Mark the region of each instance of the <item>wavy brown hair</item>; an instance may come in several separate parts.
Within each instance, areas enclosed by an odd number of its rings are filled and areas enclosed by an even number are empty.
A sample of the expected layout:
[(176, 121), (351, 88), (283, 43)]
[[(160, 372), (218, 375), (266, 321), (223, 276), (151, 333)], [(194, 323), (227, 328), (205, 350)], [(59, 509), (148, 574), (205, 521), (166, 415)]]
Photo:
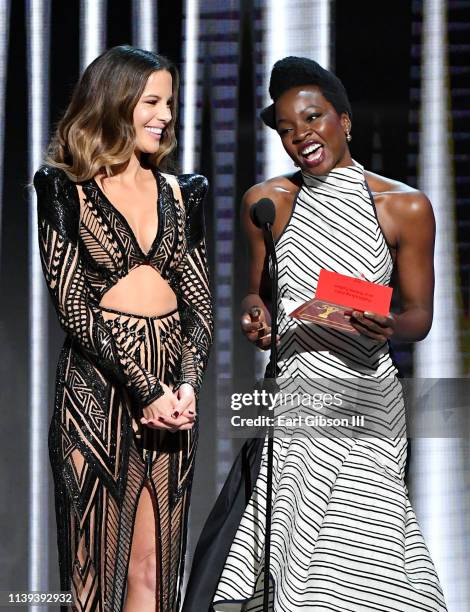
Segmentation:
[(135, 144), (135, 132), (133, 122), (134, 109), (143, 92), (149, 76), (156, 71), (165, 70), (171, 74), (173, 94), (171, 104), (171, 120), (164, 130), (157, 153), (147, 156), (147, 164), (164, 169), (168, 167), (172, 152), (176, 146), (175, 128), (179, 82), (178, 71), (172, 62), (162, 55), (125, 45), (111, 48), (95, 59), (86, 69), (74, 89), (70, 103), (63, 117), (59, 122), (50, 144), (46, 161), (51, 165), (62, 168), (72, 180), (77, 182), (87, 180), (100, 173), (114, 174), (131, 158)]

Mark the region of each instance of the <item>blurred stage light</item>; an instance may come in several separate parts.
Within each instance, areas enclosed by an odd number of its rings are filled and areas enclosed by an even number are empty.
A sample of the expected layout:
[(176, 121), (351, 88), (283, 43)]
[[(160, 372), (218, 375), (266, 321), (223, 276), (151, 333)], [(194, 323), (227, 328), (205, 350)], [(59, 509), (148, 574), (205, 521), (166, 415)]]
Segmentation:
[[(433, 327), (425, 340), (415, 345), (414, 354), (415, 377), (425, 379), (427, 384), (432, 384), (434, 379), (460, 377), (462, 362), (459, 347), (457, 296), (456, 240), (454, 179), (451, 152), (451, 138), (448, 52), (447, 37), (447, 3), (443, 0), (423, 0), (421, 64), (421, 96), (418, 183), (432, 203), (436, 220), (435, 273), (436, 280)], [(425, 539), (440, 578), (449, 612), (469, 609), (468, 575), (470, 571), (468, 555), (468, 543), (465, 536), (469, 532), (465, 522), (469, 514), (469, 501), (464, 489), (464, 472), (462, 440), (454, 438), (418, 438), (412, 441), (411, 495)], [(437, 399), (436, 411), (445, 404), (445, 398)]]
[(182, 169), (184, 173), (190, 173), (194, 172), (196, 163), (196, 121), (197, 99), (197, 78), (198, 56), (199, 14), (199, 0), (185, 0), (184, 21), (185, 25), (184, 44), (184, 62), (182, 88), (184, 93), (183, 106), (183, 131), (182, 138), (183, 142), (182, 151)]
[[(49, 491), (48, 487), (49, 465), (47, 447), (48, 417), (49, 413), (48, 396), (48, 341), (47, 294), (42, 273), (38, 248), (36, 200), (35, 192), (31, 191), (29, 201), (29, 344), (29, 412), (27, 416), (30, 449), (29, 462), (29, 525), (28, 590), (33, 591), (48, 590), (48, 563), (49, 559), (48, 526)], [(49, 72), (50, 0), (28, 0), (26, 8), (27, 30), (27, 63), (29, 92), (28, 99), (28, 132), (29, 176), (32, 177), (36, 169), (41, 165), (48, 136), (49, 112)], [(46, 607), (34, 606), (33, 610), (46, 610)]]
[[(8, 59), (9, 24), (10, 14), (10, 0), (1, 0), (0, 5), (0, 142), (4, 143), (5, 108), (6, 92), (6, 79)], [(0, 254), (1, 252), (2, 220), (3, 188), (3, 172), (4, 146), (0, 147)]]
[(80, 66), (82, 71), (105, 49), (106, 41), (106, 14), (107, 0), (80, 0)]
[(132, 7), (133, 45), (146, 50), (157, 51), (158, 47), (157, 38), (157, 0), (132, 0)]
[(456, 240), (454, 211), (455, 201), (453, 190), (453, 170), (450, 151), (449, 98), (449, 79), (447, 61), (446, 0), (425, 0), (424, 5), (424, 18), (422, 40), (422, 62), (419, 170), (419, 187), (427, 194), (433, 205), (437, 228), (435, 252), (435, 266), (436, 282), (433, 327), (427, 338), (415, 346), (415, 373), (416, 377), (443, 378), (454, 377), (460, 374), (459, 332), (458, 327), (455, 249)]

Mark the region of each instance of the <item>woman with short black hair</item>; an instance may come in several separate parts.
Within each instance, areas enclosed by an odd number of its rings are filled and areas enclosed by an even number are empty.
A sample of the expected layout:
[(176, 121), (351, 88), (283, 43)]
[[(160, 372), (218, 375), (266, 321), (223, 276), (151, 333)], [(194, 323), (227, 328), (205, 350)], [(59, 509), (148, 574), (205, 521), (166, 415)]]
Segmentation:
[[(276, 612), (313, 611), (361, 612), (369, 611), (444, 612), (446, 608), (439, 581), (407, 495), (404, 477), (407, 442), (403, 398), (388, 343), (391, 338), (412, 343), (425, 337), (432, 323), (434, 218), (427, 196), (403, 184), (368, 172), (350, 156), (352, 113), (345, 89), (337, 77), (308, 58), (287, 57), (274, 64), (269, 90), (273, 101), (260, 115), (267, 126), (277, 131), (286, 152), (300, 170), (291, 174), (271, 178), (249, 189), (242, 200), (242, 221), (250, 248), (248, 291), (242, 305), (241, 328), (248, 339), (262, 349), (270, 347), (270, 284), (263, 233), (250, 219), (250, 208), (262, 198), (272, 199), (276, 212), (273, 228), (279, 271), (279, 312), (278, 383), (280, 391), (341, 388), (344, 402), (328, 411), (330, 416), (365, 415), (366, 436), (321, 427), (309, 432), (304, 426), (287, 433), (274, 429), (270, 575), (270, 609)], [(251, 441), (245, 444), (203, 532), (195, 556), (184, 611), (263, 611), (267, 449)], [(314, 297), (321, 269), (388, 286), (395, 268), (402, 302), (400, 312), (386, 315), (352, 310), (334, 327), (302, 321), (289, 316), (296, 306)], [(220, 561), (211, 565), (212, 581), (204, 568), (207, 560)], [(211, 532), (217, 546), (208, 541)]]

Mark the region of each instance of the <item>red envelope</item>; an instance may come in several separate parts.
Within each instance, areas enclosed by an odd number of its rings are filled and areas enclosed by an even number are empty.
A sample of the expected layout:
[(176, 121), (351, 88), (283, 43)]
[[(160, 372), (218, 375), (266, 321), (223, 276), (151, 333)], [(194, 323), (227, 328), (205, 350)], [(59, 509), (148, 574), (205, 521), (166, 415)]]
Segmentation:
[(321, 269), (320, 273), (315, 298), (319, 300), (325, 301), (356, 310), (373, 312), (384, 316), (388, 315), (393, 291), (391, 287), (369, 282), (361, 279)]
[(321, 269), (315, 297), (297, 308), (289, 316), (346, 331), (352, 334), (359, 335), (359, 333), (349, 322), (346, 312), (351, 310), (368, 311), (384, 315), (388, 315), (393, 288)]

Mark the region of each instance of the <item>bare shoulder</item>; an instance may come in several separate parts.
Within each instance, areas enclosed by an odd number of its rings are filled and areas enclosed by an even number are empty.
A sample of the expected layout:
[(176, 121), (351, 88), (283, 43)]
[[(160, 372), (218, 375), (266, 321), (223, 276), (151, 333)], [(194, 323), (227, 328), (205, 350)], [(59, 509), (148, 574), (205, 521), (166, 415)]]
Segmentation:
[(287, 200), (293, 199), (300, 188), (301, 182), (300, 172), (296, 172), (271, 178), (254, 185), (247, 190), (243, 197), (243, 205), (249, 206), (263, 197), (272, 199), (275, 205), (282, 205)]
[(275, 209), (275, 220), (273, 226), (273, 233), (275, 240), (280, 236), (289, 220), (293, 207), (293, 203), (300, 188), (302, 180), (300, 171), (292, 174), (283, 175), (268, 179), (250, 188), (243, 197), (241, 213), (245, 223), (245, 227), (248, 233), (255, 232), (258, 240), (262, 240), (262, 236), (249, 220), (249, 213), (251, 206), (262, 198), (268, 198), (274, 203)]
[(402, 182), (387, 178), (366, 170), (365, 175), (369, 186), (373, 194), (375, 202), (378, 208), (382, 208), (386, 210), (388, 214), (403, 220), (416, 222), (434, 219), (431, 203), (428, 198), (423, 192), (408, 185)]

